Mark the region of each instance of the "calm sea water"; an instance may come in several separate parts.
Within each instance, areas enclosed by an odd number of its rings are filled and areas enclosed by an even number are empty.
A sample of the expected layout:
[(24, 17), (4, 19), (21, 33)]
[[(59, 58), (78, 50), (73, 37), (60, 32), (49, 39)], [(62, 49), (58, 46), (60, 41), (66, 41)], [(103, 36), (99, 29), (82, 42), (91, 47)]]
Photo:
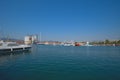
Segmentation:
[(47, 46), (37, 45), (39, 46), (34, 46), (34, 47), (31, 52), (21, 53), (15, 53), (0, 55), (0, 80), (120, 80), (120, 47), (109, 47), (101, 46), (94, 47), (96, 46), (88, 47), (73, 47), (55, 46)]

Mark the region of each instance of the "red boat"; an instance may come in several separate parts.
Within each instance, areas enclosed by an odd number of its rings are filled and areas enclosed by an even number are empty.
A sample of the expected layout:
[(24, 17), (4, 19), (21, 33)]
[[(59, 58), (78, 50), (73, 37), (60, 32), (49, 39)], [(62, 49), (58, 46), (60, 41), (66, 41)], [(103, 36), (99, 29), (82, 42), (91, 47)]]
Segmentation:
[(75, 46), (80, 46), (80, 43), (76, 42), (75, 41)]

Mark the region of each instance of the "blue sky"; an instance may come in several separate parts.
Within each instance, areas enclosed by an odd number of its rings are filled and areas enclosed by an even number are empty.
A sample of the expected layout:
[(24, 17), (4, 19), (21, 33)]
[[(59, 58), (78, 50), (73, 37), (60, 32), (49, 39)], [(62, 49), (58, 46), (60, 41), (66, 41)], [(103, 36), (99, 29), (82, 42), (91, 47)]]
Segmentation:
[(115, 39), (120, 39), (120, 0), (0, 0), (0, 30), (2, 35), (8, 35), (8, 34), (13, 37), (20, 38), (24, 38), (25, 35), (30, 34), (40, 34), (40, 32), (42, 36), (42, 40), (55, 40), (62, 41), (67, 40), (84, 41), (88, 41), (99, 40), (110, 39), (114, 40)]

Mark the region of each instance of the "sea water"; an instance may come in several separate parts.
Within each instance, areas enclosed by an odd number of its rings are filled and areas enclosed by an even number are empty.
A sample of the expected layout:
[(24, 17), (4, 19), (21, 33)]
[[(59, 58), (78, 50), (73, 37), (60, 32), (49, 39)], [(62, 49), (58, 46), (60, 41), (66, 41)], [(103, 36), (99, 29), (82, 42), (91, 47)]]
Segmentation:
[(30, 52), (11, 53), (1, 54), (0, 55), (0, 80), (120, 80), (120, 47), (108, 46), (82, 46), (78, 47), (72, 46), (61, 46), (39, 45), (35, 45)]

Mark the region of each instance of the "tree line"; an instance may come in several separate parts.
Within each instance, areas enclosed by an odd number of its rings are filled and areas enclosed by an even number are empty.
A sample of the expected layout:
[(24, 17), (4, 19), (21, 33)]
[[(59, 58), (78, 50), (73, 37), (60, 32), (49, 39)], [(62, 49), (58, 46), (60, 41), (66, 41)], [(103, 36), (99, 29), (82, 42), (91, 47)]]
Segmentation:
[(107, 46), (112, 45), (120, 46), (120, 40), (114, 40), (114, 41), (106, 39), (105, 41), (95, 41), (90, 43), (90, 44), (95, 45), (109, 45)]

